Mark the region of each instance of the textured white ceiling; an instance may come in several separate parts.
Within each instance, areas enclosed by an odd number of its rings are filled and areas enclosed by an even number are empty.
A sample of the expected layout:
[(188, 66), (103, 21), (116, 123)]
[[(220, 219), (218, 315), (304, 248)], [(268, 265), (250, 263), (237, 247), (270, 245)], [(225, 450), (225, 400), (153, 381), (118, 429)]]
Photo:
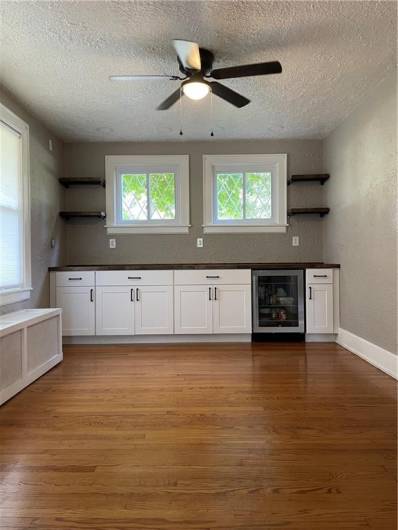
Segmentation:
[[(122, 73), (149, 74), (154, 73), (177, 74), (178, 70), (171, 40), (177, 38), (194, 40), (216, 54), (215, 68), (278, 59), (284, 68), (281, 75), (227, 80), (223, 82), (253, 100), (246, 108), (237, 109), (214, 97), (214, 130), (217, 138), (322, 138), (348, 115), (395, 63), (396, 35), (396, 2), (260, 1), (150, 1), (10, 2), (2, 0), (1, 5), (1, 48), (0, 81), (64, 140), (171, 140), (179, 137), (180, 119), (177, 105), (168, 111), (155, 111), (156, 106), (178, 86), (176, 82), (165, 80), (138, 81), (118, 84), (107, 79), (109, 75)], [(208, 139), (211, 126), (209, 97), (197, 103), (184, 99), (183, 118), (184, 139)]]

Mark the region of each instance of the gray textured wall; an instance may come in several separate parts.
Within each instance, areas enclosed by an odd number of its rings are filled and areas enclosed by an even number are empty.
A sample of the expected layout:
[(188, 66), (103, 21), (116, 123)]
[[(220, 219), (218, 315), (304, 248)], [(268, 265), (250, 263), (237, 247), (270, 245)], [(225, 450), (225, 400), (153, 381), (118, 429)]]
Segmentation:
[[(33, 289), (30, 300), (23, 302), (0, 307), (0, 313), (9, 312), (24, 308), (49, 306), (49, 282), (48, 267), (63, 264), (64, 252), (64, 224), (58, 215), (63, 199), (63, 189), (56, 180), (62, 175), (62, 143), (35, 118), (29, 113), (9, 94), (5, 90), (0, 90), (0, 101), (21, 118), (27, 122), (30, 128), (30, 171), (31, 205), (31, 231), (32, 283)], [(51, 137), (54, 149), (50, 152), (48, 146), (48, 142)], [(50, 242), (53, 237), (57, 243), (55, 248), (51, 249)]]
[[(322, 256), (322, 220), (318, 218), (293, 218), (287, 234), (263, 234), (203, 235), (202, 192), (202, 154), (265, 153), (288, 153), (288, 173), (319, 172), (322, 168), (322, 145), (320, 140), (230, 141), (139, 143), (73, 143), (64, 145), (65, 177), (104, 177), (104, 155), (137, 154), (190, 154), (190, 209), (192, 226), (188, 235), (127, 235), (117, 236), (117, 249), (109, 249), (106, 231), (101, 221), (69, 221), (66, 228), (67, 260), (68, 264), (167, 263), (180, 262), (265, 261), (272, 262), (295, 261), (319, 261)], [(81, 210), (100, 209), (105, 211), (105, 193), (103, 189), (68, 189), (66, 193), (66, 208)], [(288, 187), (288, 202), (291, 206), (322, 205), (322, 188), (315, 184)], [(300, 247), (292, 247), (291, 241), (292, 235), (300, 235)], [(204, 236), (204, 249), (197, 249), (195, 239), (200, 236)]]
[(396, 134), (396, 77), (389, 77), (375, 89), (373, 96), (348, 117), (324, 142), (324, 160), (326, 170), (331, 173), (331, 180), (325, 187), (325, 201), (332, 209), (324, 224), (324, 259), (341, 263), (341, 327), (374, 343), (392, 352), (396, 352), (397, 326), (396, 290), (397, 286), (397, 233), (396, 210), (397, 202), (396, 189), (397, 185)]

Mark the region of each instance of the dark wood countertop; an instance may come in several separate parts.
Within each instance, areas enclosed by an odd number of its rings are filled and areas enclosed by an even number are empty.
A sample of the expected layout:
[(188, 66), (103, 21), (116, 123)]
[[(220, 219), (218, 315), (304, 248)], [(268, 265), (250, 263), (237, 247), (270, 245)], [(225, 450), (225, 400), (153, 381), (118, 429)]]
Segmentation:
[(171, 270), (194, 269), (253, 269), (257, 270), (266, 269), (297, 269), (320, 268), (340, 268), (339, 264), (322, 263), (318, 262), (276, 263), (267, 263), (262, 263), (191, 263), (147, 264), (129, 264), (95, 265), (72, 265), (56, 267), (50, 267), (48, 271), (71, 271), (86, 270), (95, 271), (118, 270)]

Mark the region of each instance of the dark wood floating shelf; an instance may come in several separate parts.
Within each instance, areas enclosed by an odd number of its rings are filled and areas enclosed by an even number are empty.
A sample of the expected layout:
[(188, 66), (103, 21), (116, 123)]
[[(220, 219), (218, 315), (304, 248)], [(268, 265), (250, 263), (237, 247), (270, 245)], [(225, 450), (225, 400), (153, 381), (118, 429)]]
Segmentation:
[(313, 214), (320, 215), (320, 217), (323, 217), (329, 213), (330, 209), (325, 207), (321, 207), (319, 208), (294, 208), (288, 209), (288, 213), (287, 211), (289, 217), (297, 215), (306, 215)]
[(66, 188), (68, 188), (72, 186), (101, 186), (105, 187), (105, 182), (103, 179), (89, 178), (58, 178), (59, 182)]
[(82, 211), (62, 211), (58, 214), (63, 218), (65, 219), (78, 218), (92, 218), (105, 219), (106, 215), (105, 212), (99, 211), (84, 212)]
[(302, 175), (292, 175), (288, 181), (288, 185), (295, 183), (304, 182), (318, 182), (322, 185), (329, 179), (330, 175), (328, 174), (304, 174)]

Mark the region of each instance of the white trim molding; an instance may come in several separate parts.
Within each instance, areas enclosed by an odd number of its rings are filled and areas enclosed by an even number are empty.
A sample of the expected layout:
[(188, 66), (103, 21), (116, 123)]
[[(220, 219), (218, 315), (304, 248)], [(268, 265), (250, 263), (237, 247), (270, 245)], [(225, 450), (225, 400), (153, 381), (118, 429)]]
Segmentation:
[[(190, 228), (189, 219), (189, 155), (110, 155), (105, 157), (106, 193), (106, 206), (107, 222), (106, 226), (108, 234), (175, 234), (188, 233)], [(171, 171), (175, 173), (175, 219), (169, 220), (151, 220), (124, 222), (121, 220), (120, 207), (120, 189), (118, 183), (121, 171), (142, 172), (159, 171), (157, 172)]]
[(382, 348), (376, 344), (372, 343), (361, 337), (354, 334), (349, 331), (339, 327), (339, 330), (336, 342), (341, 346), (352, 352), (387, 374), (398, 380), (398, 356), (391, 352)]
[(20, 196), (22, 204), (20, 210), (20, 214), (22, 238), (21, 245), (22, 267), (22, 276), (20, 284), (7, 289), (0, 289), (0, 306), (2, 306), (29, 299), (31, 295), (32, 288), (31, 277), (31, 226), (30, 217), (31, 213), (30, 196), (30, 157), (29, 134), (29, 125), (0, 102), (0, 121), (4, 123), (7, 127), (11, 129), (21, 137), (21, 183)]
[[(235, 155), (203, 155), (203, 233), (286, 233), (287, 227), (287, 154), (237, 154)], [(265, 219), (217, 220), (216, 188), (215, 177), (217, 171), (234, 171), (244, 173), (248, 171), (263, 172), (270, 172), (272, 176), (272, 218)]]

